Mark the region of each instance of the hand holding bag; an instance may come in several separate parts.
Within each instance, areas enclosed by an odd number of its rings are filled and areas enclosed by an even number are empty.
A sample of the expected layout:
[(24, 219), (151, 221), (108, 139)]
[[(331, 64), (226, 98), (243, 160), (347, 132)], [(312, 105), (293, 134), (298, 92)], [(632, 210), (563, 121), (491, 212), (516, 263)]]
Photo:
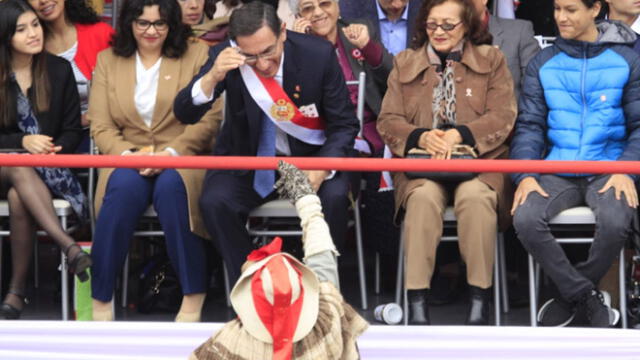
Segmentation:
[[(411, 179), (426, 178), (441, 183), (457, 183), (467, 181), (472, 179), (478, 174), (473, 172), (435, 172), (413, 171), (409, 171), (404, 174)], [(474, 149), (468, 145), (454, 145), (450, 154), (450, 159), (476, 159), (478, 156)], [(421, 159), (430, 160), (432, 156), (424, 150), (419, 148), (412, 148), (407, 154), (406, 158), (411, 159)]]

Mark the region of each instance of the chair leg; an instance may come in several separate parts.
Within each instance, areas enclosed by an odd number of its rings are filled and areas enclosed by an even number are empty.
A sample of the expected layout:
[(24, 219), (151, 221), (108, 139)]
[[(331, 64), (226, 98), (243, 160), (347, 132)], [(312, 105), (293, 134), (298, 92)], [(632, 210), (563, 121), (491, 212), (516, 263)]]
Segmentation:
[(360, 217), (360, 210), (359, 208), (360, 204), (359, 199), (357, 199), (353, 208), (355, 224), (356, 240), (358, 263), (359, 280), (360, 284), (361, 304), (363, 310), (367, 310), (368, 306), (367, 302), (366, 283), (366, 278), (364, 260), (364, 253), (362, 241), (362, 231)]
[(376, 252), (375, 257), (375, 294), (378, 295), (380, 294), (380, 280), (381, 282), (380, 275), (380, 256), (379, 252)]
[(500, 287), (502, 299), (502, 313), (508, 313), (510, 308), (509, 304), (508, 291), (508, 287), (506, 265), (505, 246), (504, 241), (504, 237), (502, 233), (498, 233), (498, 257), (500, 272)]
[[(62, 317), (63, 321), (69, 321), (69, 284), (68, 269), (67, 265), (66, 256), (62, 250), (61, 252), (61, 281), (62, 303)], [(61, 221), (62, 229), (67, 232), (67, 216), (61, 216)]]
[(501, 301), (500, 296), (501, 292), (500, 291), (501, 286), (500, 279), (500, 269), (501, 265), (499, 259), (499, 241), (497, 241), (494, 252), (494, 277), (493, 281), (494, 297), (494, 307), (495, 325), (500, 327), (501, 321), (501, 314), (500, 305)]
[(537, 291), (536, 284), (537, 280), (534, 268), (534, 262), (533, 258), (529, 253), (528, 258), (529, 285), (530, 309), (530, 324), (533, 328), (537, 326), (537, 298), (536, 289)]
[(122, 274), (122, 292), (121, 307), (126, 308), (127, 308), (128, 296), (128, 279), (130, 263), (129, 260), (129, 255), (127, 254), (124, 264)]
[(224, 282), (226, 298), (227, 307), (231, 307), (230, 296), (230, 287), (228, 273), (226, 265), (227, 264), (223, 262), (223, 270)]
[(403, 250), (404, 244), (404, 232), (401, 224), (401, 230), (399, 242), (399, 246), (398, 261), (396, 279), (396, 287), (395, 302), (399, 304), (401, 301), (401, 293), (404, 286), (403, 282), (404, 278), (404, 248)]
[(620, 312), (622, 323), (622, 328), (625, 329), (628, 327), (627, 318), (627, 306), (625, 274), (625, 251), (624, 246), (621, 250), (619, 257), (619, 293), (620, 301), (619, 299), (620, 307)]

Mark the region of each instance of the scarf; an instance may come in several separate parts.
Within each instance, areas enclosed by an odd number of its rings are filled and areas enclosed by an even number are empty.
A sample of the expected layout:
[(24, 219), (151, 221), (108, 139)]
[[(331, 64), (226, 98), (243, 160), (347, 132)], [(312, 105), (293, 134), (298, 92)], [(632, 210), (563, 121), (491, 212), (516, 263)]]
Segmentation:
[(427, 50), (429, 61), (432, 65), (436, 65), (436, 74), (439, 81), (433, 92), (432, 108), (433, 120), (432, 129), (447, 129), (455, 127), (456, 123), (456, 96), (454, 66), (454, 62), (460, 62), (462, 55), (463, 42), (461, 42), (447, 55), (444, 65), (440, 58), (431, 45), (428, 45)]

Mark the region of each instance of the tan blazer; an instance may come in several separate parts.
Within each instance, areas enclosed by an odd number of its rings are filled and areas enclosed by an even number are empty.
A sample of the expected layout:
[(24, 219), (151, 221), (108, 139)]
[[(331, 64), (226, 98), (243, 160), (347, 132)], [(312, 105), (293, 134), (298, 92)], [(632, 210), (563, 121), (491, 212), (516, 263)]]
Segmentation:
[[(126, 58), (115, 55), (110, 48), (99, 54), (92, 82), (89, 105), (87, 116), (91, 126), (91, 133), (101, 154), (119, 155), (128, 150), (152, 145), (156, 151), (161, 151), (168, 147), (174, 148), (180, 155), (210, 154), (222, 119), (222, 102), (218, 101), (203, 117), (202, 120), (192, 125), (185, 125), (178, 121), (173, 113), (173, 104), (176, 94), (191, 81), (208, 58), (208, 46), (194, 40), (190, 42), (187, 52), (180, 59), (163, 58), (160, 68), (158, 90), (151, 128), (143, 122), (136, 109), (134, 101), (134, 94), (136, 83), (136, 63), (135, 56)], [(191, 230), (199, 236), (209, 238), (201, 219), (198, 201), (201, 191), (205, 170), (177, 169), (186, 187), (188, 199)], [(100, 169), (95, 201), (96, 214), (99, 211), (110, 175), (114, 169)]]
[[(458, 125), (466, 125), (474, 138), (479, 156), (484, 159), (508, 158), (508, 138), (514, 125), (517, 113), (512, 78), (503, 54), (498, 49), (488, 45), (475, 46), (467, 42), (464, 47), (461, 61), (454, 64), (456, 95), (456, 119)], [(377, 127), (384, 141), (396, 155), (403, 157), (411, 134), (418, 129), (431, 129), (433, 120), (432, 107), (433, 91), (438, 82), (434, 67), (429, 62), (425, 45), (418, 50), (408, 49), (398, 54), (394, 60), (394, 67), (388, 79), (388, 89), (383, 101), (381, 112), (378, 118)], [(493, 189), (498, 195), (498, 207), (499, 223), (503, 229), (510, 224), (509, 210), (511, 205), (512, 193), (511, 182), (507, 174), (497, 173), (481, 173), (479, 179)], [(403, 172), (394, 173), (393, 182), (395, 189), (396, 211), (400, 210), (412, 190), (424, 183), (424, 179), (408, 179)]]

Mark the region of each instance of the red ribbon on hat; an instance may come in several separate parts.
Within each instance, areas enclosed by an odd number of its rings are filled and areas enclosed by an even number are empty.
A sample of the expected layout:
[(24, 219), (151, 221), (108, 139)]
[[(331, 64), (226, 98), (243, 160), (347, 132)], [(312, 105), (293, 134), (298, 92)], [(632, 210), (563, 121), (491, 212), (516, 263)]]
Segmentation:
[(274, 254), (281, 252), (282, 243), (282, 239), (280, 237), (276, 237), (271, 243), (265, 245), (258, 249), (252, 251), (247, 257), (247, 261), (257, 262), (266, 258)]
[[(283, 261), (288, 261), (284, 256), (273, 258), (252, 276), (252, 292), (254, 304), (258, 315), (273, 339), (273, 360), (291, 360), (293, 350), (293, 340), (300, 316), (304, 297), (304, 289), (302, 283), (302, 274), (298, 269), (292, 266), (296, 274), (296, 279), (290, 279), (288, 270)], [(271, 284), (273, 288), (273, 304), (270, 303), (265, 295), (261, 275), (264, 270), (269, 271), (271, 278)], [(298, 281), (300, 289), (299, 295), (295, 302), (291, 304), (292, 290), (291, 281)]]

